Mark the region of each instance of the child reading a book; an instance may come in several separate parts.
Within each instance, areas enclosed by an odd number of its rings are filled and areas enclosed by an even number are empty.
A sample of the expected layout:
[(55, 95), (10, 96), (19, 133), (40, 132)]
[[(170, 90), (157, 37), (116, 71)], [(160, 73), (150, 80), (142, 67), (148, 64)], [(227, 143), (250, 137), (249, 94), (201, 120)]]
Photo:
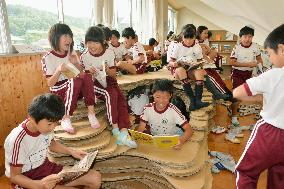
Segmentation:
[(107, 113), (108, 119), (113, 128), (112, 133), (117, 139), (116, 143), (120, 145), (126, 145), (132, 148), (134, 148), (138, 145), (129, 137), (127, 129), (131, 127), (130, 123), (127, 103), (119, 87), (116, 79), (116, 75), (115, 56), (114, 51), (109, 49), (105, 41), (105, 37), (103, 32), (101, 28), (97, 27), (90, 27), (87, 31), (85, 37), (85, 42), (87, 47), (87, 51), (81, 55), (81, 64), (84, 68), (85, 72), (88, 73), (94, 77), (94, 86), (92, 88), (95, 92), (96, 97), (105, 101), (106, 103)]
[(72, 181), (65, 185), (61, 185), (62, 178), (57, 174), (62, 171), (63, 166), (50, 162), (47, 157), (48, 150), (55, 152), (69, 154), (78, 159), (83, 159), (86, 153), (82, 151), (74, 150), (65, 146), (53, 139), (53, 131), (56, 126), (58, 121), (61, 120), (65, 113), (65, 107), (61, 97), (51, 93), (38, 96), (34, 98), (28, 109), (28, 118), (17, 127), (13, 129), (6, 139), (4, 144), (5, 152), (5, 173), (7, 177), (9, 177), (14, 189), (30, 188), (32, 189), (47, 188), (45, 189), (73, 188), (77, 186), (84, 186), (88, 188), (95, 189), (100, 188), (101, 180), (100, 173), (94, 170), (90, 170), (85, 174)]
[(182, 114), (178, 108), (169, 102), (173, 93), (173, 85), (171, 81), (167, 80), (158, 80), (154, 83), (152, 91), (154, 99), (154, 102), (149, 104), (144, 107), (144, 110), (140, 118), (140, 125), (138, 129), (139, 132), (143, 132), (146, 128), (146, 125), (149, 125), (151, 134), (155, 136), (156, 135), (180, 135), (179, 140), (179, 144), (173, 147), (176, 149), (181, 149), (182, 145), (192, 136), (193, 132), (186, 118)]
[[(52, 50), (43, 56), (42, 61), (42, 68), (47, 81), (47, 83), (50, 88), (50, 92), (58, 95), (64, 99), (65, 107), (65, 115), (61, 121), (61, 125), (64, 130), (69, 133), (74, 133), (75, 131), (71, 123), (70, 117), (73, 113), (77, 105), (77, 101), (81, 93), (84, 98), (85, 103), (88, 108), (88, 117), (92, 128), (96, 128), (101, 127), (95, 115), (94, 104), (95, 104), (92, 77), (89, 75), (82, 72), (80, 73), (83, 69), (80, 65), (79, 60), (76, 55), (72, 55), (73, 45), (73, 34), (71, 30), (68, 25), (59, 23), (52, 26), (49, 31), (48, 37)], [(68, 66), (72, 66), (74, 69), (72, 70), (77, 70), (80, 75), (69, 78), (65, 73), (69, 71)]]

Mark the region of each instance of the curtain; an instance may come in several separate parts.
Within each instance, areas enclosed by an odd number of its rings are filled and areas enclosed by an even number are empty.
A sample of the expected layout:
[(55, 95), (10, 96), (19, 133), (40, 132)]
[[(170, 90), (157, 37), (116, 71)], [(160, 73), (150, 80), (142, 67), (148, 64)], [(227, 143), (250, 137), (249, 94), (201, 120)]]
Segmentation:
[(99, 24), (103, 24), (103, 12), (104, 4), (104, 0), (93, 0), (92, 3), (92, 12), (91, 25), (93, 26)]
[(12, 46), (10, 33), (8, 21), (8, 18), (6, 4), (4, 0), (1, 0), (0, 3), (0, 53), (3, 53), (8, 54), (12, 53)]
[(63, 9), (64, 11), (63, 6), (63, 0), (57, 0), (57, 5), (58, 15), (58, 19), (59, 23), (64, 23), (64, 13)]
[(103, 10), (104, 16), (104, 25), (109, 27), (112, 28), (113, 26), (114, 9), (113, 7), (115, 6), (112, 4), (114, 4), (113, 0), (104, 0), (104, 12)]

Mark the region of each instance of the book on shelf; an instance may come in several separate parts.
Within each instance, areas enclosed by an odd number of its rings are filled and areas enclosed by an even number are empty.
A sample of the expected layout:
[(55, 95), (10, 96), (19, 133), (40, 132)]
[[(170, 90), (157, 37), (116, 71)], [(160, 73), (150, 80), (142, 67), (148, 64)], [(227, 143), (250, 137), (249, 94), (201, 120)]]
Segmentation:
[(224, 45), (223, 46), (223, 51), (221, 52), (229, 52), (227, 53), (231, 52), (231, 45), (227, 44), (226, 44)]
[(234, 40), (234, 34), (230, 32), (226, 32), (225, 37), (226, 40)]
[(218, 53), (219, 49), (219, 44), (218, 43), (215, 43), (211, 44), (211, 49), (215, 49)]
[(61, 180), (60, 184), (66, 184), (76, 179), (82, 175), (88, 172), (94, 161), (98, 153), (98, 150), (87, 154), (83, 159), (78, 162), (72, 167), (68, 169), (62, 171), (58, 173), (58, 176), (62, 178), (62, 182)]
[(161, 148), (171, 148), (178, 144), (179, 142), (179, 135), (165, 136), (153, 136), (149, 134), (144, 133), (129, 129), (128, 130), (128, 131), (130, 134), (133, 140), (134, 140), (138, 143), (143, 143), (148, 144)]

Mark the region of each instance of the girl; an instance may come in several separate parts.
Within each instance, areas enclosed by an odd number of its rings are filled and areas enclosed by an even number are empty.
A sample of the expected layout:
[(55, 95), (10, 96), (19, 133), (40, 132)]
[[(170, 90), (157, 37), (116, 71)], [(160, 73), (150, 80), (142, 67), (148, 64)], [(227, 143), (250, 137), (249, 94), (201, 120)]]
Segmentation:
[[(130, 124), (127, 104), (125, 99), (117, 83), (116, 77), (115, 56), (114, 52), (108, 48), (106, 43), (104, 34), (102, 30), (98, 27), (90, 27), (87, 32), (85, 36), (85, 42), (87, 47), (87, 51), (81, 55), (81, 63), (84, 68), (86, 73), (91, 73), (96, 78), (94, 82), (94, 90), (98, 98), (102, 98), (106, 102), (107, 112), (108, 119), (113, 128), (112, 131), (113, 135), (117, 138), (117, 144), (122, 145), (126, 145), (132, 148), (136, 148), (137, 144), (129, 137), (127, 129), (130, 128)], [(101, 73), (100, 77), (97, 76)]]
[(94, 92), (92, 89), (92, 79), (90, 75), (81, 72), (79, 76), (69, 79), (62, 73), (67, 71), (66, 63), (72, 63), (78, 69), (81, 71), (83, 70), (79, 63), (77, 56), (68, 52), (73, 52), (73, 34), (71, 30), (68, 25), (59, 23), (52, 26), (49, 31), (48, 38), (50, 44), (53, 49), (45, 55), (42, 59), (42, 68), (45, 76), (47, 80), (47, 83), (50, 88), (50, 92), (56, 94), (60, 96), (64, 99), (65, 107), (65, 115), (61, 121), (61, 125), (64, 130), (69, 133), (74, 133), (75, 131), (71, 123), (70, 117), (73, 113), (77, 105), (77, 101), (81, 92), (83, 96), (85, 103), (88, 108), (88, 117), (92, 128), (96, 128), (101, 127), (95, 115), (94, 106)]

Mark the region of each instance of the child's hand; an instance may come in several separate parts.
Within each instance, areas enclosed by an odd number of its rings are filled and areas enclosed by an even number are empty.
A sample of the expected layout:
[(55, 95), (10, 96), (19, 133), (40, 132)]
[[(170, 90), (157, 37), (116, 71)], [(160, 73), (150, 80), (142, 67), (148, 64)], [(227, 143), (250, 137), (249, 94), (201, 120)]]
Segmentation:
[(180, 65), (175, 61), (171, 63), (171, 66), (174, 67), (179, 67)]
[(40, 180), (39, 181), (39, 188), (42, 189), (53, 189), (56, 185), (56, 184), (62, 180), (62, 178), (60, 178), (57, 174), (53, 174), (48, 176), (47, 176)]
[(180, 150), (185, 142), (180, 136), (179, 139), (179, 143), (173, 147), (175, 150)]
[(84, 158), (87, 154), (86, 152), (80, 150), (76, 150), (70, 149), (70, 155), (71, 155), (75, 158), (80, 159), (80, 160)]
[(61, 72), (67, 71), (67, 67), (66, 67), (65, 63), (61, 63), (57, 68), (58, 71)]
[(133, 60), (130, 59), (128, 60), (127, 61), (128, 64), (133, 64)]
[(93, 74), (97, 74), (98, 71), (97, 70), (95, 67), (90, 67), (89, 71)]

